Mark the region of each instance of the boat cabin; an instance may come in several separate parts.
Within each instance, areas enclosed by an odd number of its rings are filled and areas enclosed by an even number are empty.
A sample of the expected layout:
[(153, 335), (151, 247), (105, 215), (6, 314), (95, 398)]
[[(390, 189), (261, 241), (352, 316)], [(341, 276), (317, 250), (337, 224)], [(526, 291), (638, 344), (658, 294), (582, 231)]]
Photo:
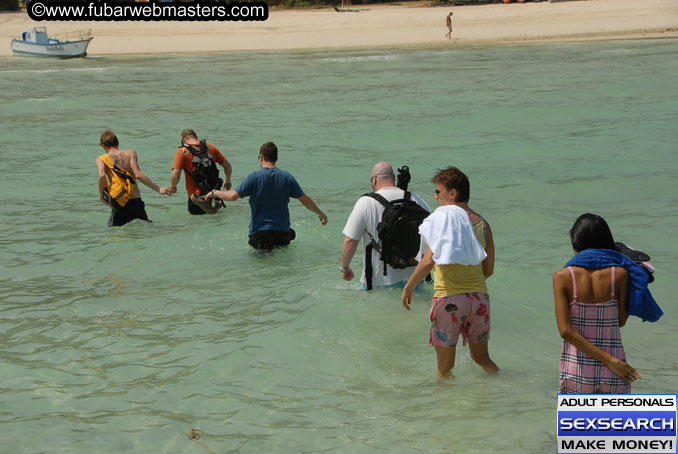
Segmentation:
[(33, 42), (39, 44), (49, 44), (49, 39), (47, 34), (46, 27), (34, 27), (29, 31), (23, 32), (22, 37), (24, 41)]

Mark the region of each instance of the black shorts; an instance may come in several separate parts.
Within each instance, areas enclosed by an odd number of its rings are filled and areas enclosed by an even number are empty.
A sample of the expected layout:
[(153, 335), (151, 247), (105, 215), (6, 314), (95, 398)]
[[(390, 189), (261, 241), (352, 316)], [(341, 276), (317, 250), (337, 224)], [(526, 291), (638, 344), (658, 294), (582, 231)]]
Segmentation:
[(278, 246), (286, 246), (293, 240), (296, 238), (295, 230), (291, 229), (288, 231), (283, 231), (263, 230), (249, 236), (248, 244), (256, 249), (269, 251)]
[(135, 219), (139, 219), (150, 222), (145, 211), (145, 204), (141, 198), (130, 199), (125, 206), (119, 211), (112, 210), (108, 223), (109, 227), (125, 225)]

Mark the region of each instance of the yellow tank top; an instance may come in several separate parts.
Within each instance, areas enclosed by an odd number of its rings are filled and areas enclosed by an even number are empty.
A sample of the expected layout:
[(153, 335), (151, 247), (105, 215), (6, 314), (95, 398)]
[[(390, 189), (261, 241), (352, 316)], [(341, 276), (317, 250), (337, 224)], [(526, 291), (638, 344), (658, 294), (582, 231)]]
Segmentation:
[[(478, 292), (488, 293), (482, 269), (482, 263), (475, 265), (462, 265), (458, 264), (442, 265), (435, 265), (433, 273), (434, 281), (434, 297), (444, 297), (459, 294)], [(483, 248), (486, 248), (487, 243), (485, 222), (482, 218), (472, 226), (476, 236)]]

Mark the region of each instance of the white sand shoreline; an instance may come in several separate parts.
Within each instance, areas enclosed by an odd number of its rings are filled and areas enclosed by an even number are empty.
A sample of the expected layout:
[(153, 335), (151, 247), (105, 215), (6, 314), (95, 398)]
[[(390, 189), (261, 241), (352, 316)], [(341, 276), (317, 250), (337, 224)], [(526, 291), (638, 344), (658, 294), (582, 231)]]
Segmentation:
[[(32, 21), (25, 12), (0, 13), (0, 56), (11, 56), (10, 41), (34, 26), (46, 26), (51, 35), (91, 28), (94, 38), (87, 53), (91, 56), (145, 54), (204, 53), (210, 52), (354, 49), (368, 48), (490, 46), (540, 43), (678, 38), (678, 0), (589, 0), (576, 2), (507, 4), (455, 7), (429, 7), (422, 3), (408, 3), (397, 5), (371, 5), (363, 7), (361, 13), (337, 13), (331, 9), (313, 10), (271, 10), (267, 21), (259, 22), (102, 22)], [(445, 17), (449, 11), (454, 11), (452, 40), (445, 39)]]

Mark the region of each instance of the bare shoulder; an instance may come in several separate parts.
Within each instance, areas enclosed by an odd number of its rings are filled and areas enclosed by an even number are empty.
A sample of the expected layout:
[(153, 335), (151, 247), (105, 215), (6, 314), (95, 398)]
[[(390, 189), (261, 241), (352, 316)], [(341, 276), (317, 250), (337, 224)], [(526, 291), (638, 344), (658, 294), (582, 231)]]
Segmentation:
[(138, 157), (136, 152), (133, 148), (128, 150), (121, 150), (121, 155), (125, 164), (126, 167), (131, 168), (132, 168), (137, 165)]
[(615, 270), (615, 276), (616, 280), (626, 282), (628, 279), (628, 272), (625, 268), (621, 267), (616, 267)]
[(557, 270), (556, 270), (553, 275), (553, 280), (554, 284), (559, 283), (567, 282), (570, 278), (569, 271), (565, 268), (561, 268)]

